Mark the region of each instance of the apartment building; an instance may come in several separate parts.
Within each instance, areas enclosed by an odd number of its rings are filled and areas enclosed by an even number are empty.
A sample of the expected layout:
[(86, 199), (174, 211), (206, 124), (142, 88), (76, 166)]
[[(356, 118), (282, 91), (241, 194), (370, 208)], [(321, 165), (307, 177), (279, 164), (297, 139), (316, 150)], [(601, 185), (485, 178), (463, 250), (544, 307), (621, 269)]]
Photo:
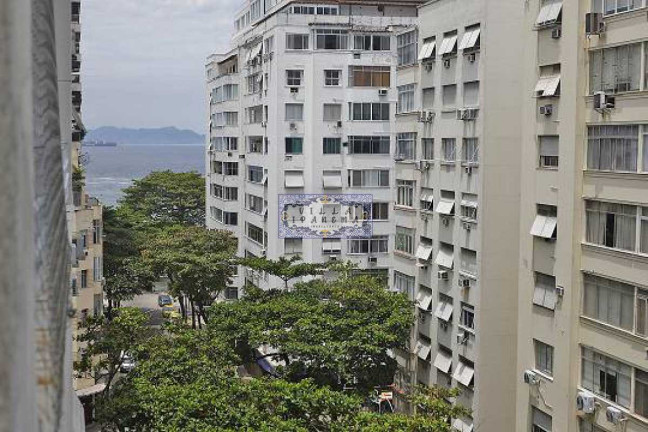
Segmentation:
[[(232, 230), (239, 239), (239, 255), (244, 256), (266, 256), (274, 259), (298, 254), (307, 262), (323, 262), (333, 259), (348, 259), (358, 264), (358, 269), (391, 279), (391, 253), (394, 248), (392, 191), (395, 184), (394, 168), (396, 91), (394, 87), (400, 40), (396, 33), (415, 24), (419, 0), (294, 2), (261, 2), (247, 1), (237, 17), (231, 52), (210, 57), (207, 66), (207, 90), (209, 94), (210, 132), (207, 162), (207, 227)], [(306, 194), (373, 194), (373, 237), (358, 239), (323, 239), (279, 238), (279, 195)], [(264, 288), (280, 286), (281, 281), (246, 270), (237, 277), (236, 288), (248, 283)], [(233, 288), (225, 295), (233, 299), (238, 294)]]
[(521, 201), (517, 392), (517, 430), (601, 432), (606, 431), (648, 431), (648, 256), (648, 145), (648, 98), (646, 76), (648, 49), (647, 4), (642, 1), (531, 1), (527, 3), (524, 19), (525, 34), (522, 160)]

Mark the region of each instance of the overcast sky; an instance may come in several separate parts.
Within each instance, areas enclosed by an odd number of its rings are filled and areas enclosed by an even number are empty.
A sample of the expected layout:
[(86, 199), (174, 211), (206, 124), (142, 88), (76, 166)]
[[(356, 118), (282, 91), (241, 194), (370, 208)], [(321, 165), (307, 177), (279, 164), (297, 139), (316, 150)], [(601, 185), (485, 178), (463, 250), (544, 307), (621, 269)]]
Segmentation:
[(101, 126), (144, 127), (174, 126), (192, 129), (200, 133), (206, 132), (204, 63), (210, 53), (227, 51), (233, 24), (233, 15), (243, 4), (243, 0), (82, 0), (82, 54), (83, 114), (84, 122), (89, 129)]

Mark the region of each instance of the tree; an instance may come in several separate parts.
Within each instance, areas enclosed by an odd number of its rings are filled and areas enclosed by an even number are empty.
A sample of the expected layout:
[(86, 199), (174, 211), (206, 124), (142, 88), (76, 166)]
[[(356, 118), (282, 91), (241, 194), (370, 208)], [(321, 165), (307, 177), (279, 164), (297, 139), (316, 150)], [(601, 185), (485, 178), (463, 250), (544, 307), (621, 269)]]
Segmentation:
[(204, 179), (198, 172), (189, 172), (177, 173), (170, 171), (156, 171), (141, 179), (134, 181), (132, 186), (124, 189), (124, 195), (120, 202), (120, 206), (124, 207), (136, 214), (143, 217), (148, 222), (156, 226), (166, 226), (178, 224), (186, 225), (205, 226), (205, 184)]
[(289, 258), (282, 256), (278, 260), (256, 257), (238, 258), (237, 263), (246, 267), (259, 271), (265, 272), (273, 276), (280, 278), (284, 283), (284, 288), (288, 290), (288, 284), (290, 280), (301, 277), (320, 275), (326, 270), (328, 263), (304, 263), (299, 256), (293, 256)]
[(84, 347), (80, 361), (75, 362), (75, 370), (80, 373), (88, 373), (92, 375), (96, 382), (103, 381), (106, 385), (103, 395), (109, 395), (111, 386), (122, 362), (122, 353), (133, 350), (151, 334), (151, 330), (147, 326), (148, 316), (140, 310), (135, 308), (121, 308), (112, 320), (107, 320), (104, 316), (94, 317), (89, 317), (78, 324), (81, 330), (77, 339)]
[[(168, 277), (171, 294), (179, 298), (183, 316), (187, 316), (184, 303), (186, 297), (189, 301), (193, 312), (196, 307), (199, 317), (197, 325), (201, 326), (201, 319), (206, 322), (208, 318), (205, 309), (231, 282), (231, 278), (234, 273), (233, 258), (236, 251), (236, 239), (229, 231), (211, 230), (197, 226), (173, 226), (160, 231), (157, 236), (150, 238), (142, 253), (143, 261), (154, 274)], [(192, 312), (192, 326), (196, 325), (195, 316)]]
[(278, 290), (267, 291), (253, 290), (239, 302), (215, 304), (210, 310), (210, 329), (224, 335), (245, 361), (258, 360), (258, 348), (272, 347), (271, 357), (284, 364), (276, 369), (276, 376), (294, 381), (309, 377), (319, 385), (325, 385), (337, 390), (352, 387), (360, 394), (365, 394), (375, 387), (392, 383), (397, 364), (388, 353), (389, 349), (405, 349), (414, 320), (413, 305), (404, 295), (387, 291), (376, 279), (364, 276), (354, 277), (343, 277), (334, 281), (315, 280), (305, 283), (296, 284), (292, 291)]

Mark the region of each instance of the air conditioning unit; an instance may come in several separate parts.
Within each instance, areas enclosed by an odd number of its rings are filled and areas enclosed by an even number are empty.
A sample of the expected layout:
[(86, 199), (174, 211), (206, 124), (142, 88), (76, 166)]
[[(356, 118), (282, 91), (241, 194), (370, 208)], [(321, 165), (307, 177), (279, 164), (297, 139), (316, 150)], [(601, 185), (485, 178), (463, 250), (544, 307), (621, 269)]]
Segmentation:
[(425, 111), (420, 111), (418, 121), (421, 122), (425, 122), (427, 119), (427, 112)]
[(476, 53), (472, 52), (467, 55), (467, 60), (472, 63), (476, 61)]
[(228, 157), (232, 157), (233, 155), (233, 153), (232, 152), (228, 152), (227, 155)]
[(431, 62), (427, 62), (423, 65), (425, 66), (425, 70), (428, 72), (430, 72), (431, 71), (433, 67), (433, 63)]
[(371, 264), (376, 264), (377, 262), (377, 257), (370, 256), (369, 258), (368, 256), (368, 263)]
[(587, 35), (599, 35), (605, 31), (605, 23), (603, 19), (603, 13), (587, 13), (585, 19), (585, 29)]
[(354, 53), (353, 55), (354, 59), (360, 59), (361, 57), (361, 53)]
[(266, 257), (267, 255), (267, 251), (266, 249), (262, 249), (261, 252), (261, 256)]
[(444, 59), (443, 61), (443, 65), (445, 68), (449, 68), (451, 64), (451, 60), (449, 59)]
[(458, 286), (461, 288), (470, 288), (470, 279), (466, 278), (464, 278), (458, 280)]
[(449, 277), (448, 272), (449, 271), (443, 270), (439, 270), (437, 276), (438, 274), (438, 279), (442, 280), (446, 280), (447, 281)]
[(561, 286), (556, 286), (555, 289), (556, 295), (559, 297), (563, 297), (565, 293), (565, 288)]
[(342, 122), (341, 120), (337, 121), (336, 126), (336, 127), (341, 128), (342, 126)]
[(332, 256), (329, 256), (329, 261), (337, 261), (338, 257), (334, 255), (330, 255)]
[(290, 92), (291, 94), (295, 94), (299, 92), (299, 88), (297, 87), (290, 87)]
[(467, 222), (465, 222), (463, 223), (463, 227), (466, 231), (470, 231), (472, 228), (471, 224)]
[(553, 109), (553, 105), (549, 104), (550, 105), (544, 105), (539, 107), (539, 113), (542, 115), (548, 116), (552, 115)]
[(523, 375), (524, 383), (531, 385), (535, 385), (540, 383), (537, 377), (536, 373), (530, 370), (526, 370)]
[(267, 123), (266, 121), (262, 121), (261, 124), (261, 126), (265, 128), (266, 126), (267, 128)]
[(293, 158), (292, 155), (286, 155), (285, 157), (285, 161), (292, 161)]
[(621, 423), (624, 419), (624, 417), (623, 412), (619, 409), (611, 406), (606, 408), (606, 420), (611, 423), (617, 425)]
[(387, 96), (388, 94), (388, 88), (380, 88), (378, 91), (379, 96)]
[(428, 122), (432, 122), (435, 117), (436, 113), (433, 111), (426, 111), (426, 117), (425, 117)]
[(615, 97), (607, 94), (605, 92), (599, 91), (594, 94), (594, 109), (600, 112), (603, 111), (615, 108)]
[(561, 28), (559, 27), (555, 28), (554, 28), (551, 33), (551, 37), (554, 39), (559, 39), (561, 36)]
[(446, 227), (448, 227), (450, 222), (450, 219), (447, 217), (443, 217), (442, 220), (442, 224)]
[(466, 166), (464, 169), (466, 174), (471, 175), (473, 170), (473, 167), (471, 166)]
[(290, 126), (290, 130), (296, 130), (297, 128), (297, 124), (293, 122), (291, 124), (290, 122), (289, 128)]
[(457, 112), (457, 120), (461, 120), (466, 121), (473, 120), (477, 117), (478, 109), (474, 108), (468, 108), (464, 109), (458, 109)]
[(239, 159), (245, 159), (245, 155), (244, 154), (240, 154), (242, 155), (239, 155)]
[(594, 413), (596, 408), (595, 403), (595, 397), (591, 394), (582, 391), (578, 393), (576, 400), (577, 410), (584, 413), (589, 414)]
[(459, 345), (463, 345), (467, 343), (468, 339), (468, 334), (465, 332), (459, 332), (456, 337), (457, 342)]

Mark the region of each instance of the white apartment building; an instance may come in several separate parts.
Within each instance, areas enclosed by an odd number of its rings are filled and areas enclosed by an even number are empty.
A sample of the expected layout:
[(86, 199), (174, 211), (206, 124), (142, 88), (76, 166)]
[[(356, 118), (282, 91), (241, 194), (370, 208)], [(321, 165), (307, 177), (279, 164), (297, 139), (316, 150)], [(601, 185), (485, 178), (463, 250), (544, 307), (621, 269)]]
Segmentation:
[(648, 84), (648, 34), (646, 1), (533, 1), (528, 2), (523, 20), (525, 34), (523, 113), (521, 200), (517, 392), (517, 430), (587, 432), (648, 431)]
[[(359, 268), (387, 278), (391, 277), (391, 252), (394, 248), (392, 191), (395, 184), (394, 164), (396, 91), (394, 86), (398, 54), (401, 50), (396, 33), (415, 24), (419, 0), (301, 2), (289, 1), (268, 4), (258, 1), (247, 1), (236, 19), (236, 29), (230, 53), (210, 56), (207, 68), (210, 122), (207, 175), (207, 227), (229, 229), (239, 238), (239, 255), (244, 256), (265, 256), (273, 258), (298, 254), (307, 262), (322, 262), (332, 259), (347, 259), (358, 263)], [(279, 194), (357, 193), (373, 195), (373, 237), (369, 239), (280, 239), (278, 235), (279, 216), (278, 205)], [(280, 286), (278, 280), (248, 272), (238, 276), (236, 288), (247, 282), (264, 288)], [(233, 298), (238, 294), (232, 289), (226, 295)]]

